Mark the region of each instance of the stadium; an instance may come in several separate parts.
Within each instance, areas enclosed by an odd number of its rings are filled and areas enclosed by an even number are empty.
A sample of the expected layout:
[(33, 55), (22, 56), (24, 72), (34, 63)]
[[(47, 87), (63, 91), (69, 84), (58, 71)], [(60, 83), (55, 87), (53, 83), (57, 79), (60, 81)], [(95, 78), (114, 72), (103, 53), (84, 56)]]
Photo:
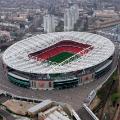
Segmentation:
[(11, 46), (4, 52), (3, 57), (3, 65), (5, 70), (8, 77), (8, 80), (17, 85), (23, 87), (27, 88), (45, 90), (60, 89), (74, 87), (88, 83), (95, 80), (100, 80), (97, 78), (99, 78), (108, 72), (111, 68), (113, 60), (115, 49), (114, 44), (108, 39), (99, 35), (91, 33), (81, 32), (57, 32), (55, 33), (51, 33), (38, 35), (28, 38), (27, 38), (16, 43)]

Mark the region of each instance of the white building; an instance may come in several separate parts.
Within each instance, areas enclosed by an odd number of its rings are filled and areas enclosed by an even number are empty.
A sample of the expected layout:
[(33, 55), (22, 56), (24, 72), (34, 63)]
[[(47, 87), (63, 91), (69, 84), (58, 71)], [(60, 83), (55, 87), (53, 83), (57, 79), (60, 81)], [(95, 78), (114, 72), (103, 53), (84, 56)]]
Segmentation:
[(46, 100), (28, 109), (27, 114), (31, 117), (36, 117), (34, 116), (38, 115), (38, 120), (81, 120), (75, 111), (70, 105), (63, 103), (58, 103), (54, 101), (48, 100)]
[(55, 32), (55, 16), (50, 14), (48, 14), (44, 16), (44, 22), (43, 20), (44, 24), (43, 22), (44, 26), (44, 32), (51, 33), (51, 32)]
[(79, 17), (79, 9), (77, 5), (75, 5), (69, 8), (65, 9), (64, 18), (64, 31), (70, 31), (74, 29), (74, 25), (77, 21)]

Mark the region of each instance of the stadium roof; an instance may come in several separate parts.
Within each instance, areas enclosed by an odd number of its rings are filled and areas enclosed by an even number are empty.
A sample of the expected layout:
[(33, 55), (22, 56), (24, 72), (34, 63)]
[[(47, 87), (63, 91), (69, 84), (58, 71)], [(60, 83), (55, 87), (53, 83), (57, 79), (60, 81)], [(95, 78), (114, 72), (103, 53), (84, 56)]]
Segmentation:
[[(63, 73), (68, 72), (85, 69), (96, 65), (104, 61), (110, 57), (114, 52), (115, 48), (113, 43), (108, 39), (99, 35), (91, 33), (81, 32), (61, 32), (57, 33), (52, 33), (37, 35), (20, 41), (11, 46), (4, 52), (3, 57), (5, 64), (14, 69), (25, 72), (32, 73), (44, 74), (55, 73)], [(44, 60), (38, 61), (34, 59), (29, 58), (28, 56), (31, 52), (32, 53), (36, 52), (53, 45), (63, 40), (69, 40), (74, 41), (85, 44), (88, 44), (94, 47), (94, 49), (93, 49), (86, 54), (82, 56), (76, 60), (68, 62), (67, 64), (62, 64), (65, 62), (63, 62), (59, 64), (49, 64)], [(67, 59), (68, 61), (70, 60), (68, 59)]]

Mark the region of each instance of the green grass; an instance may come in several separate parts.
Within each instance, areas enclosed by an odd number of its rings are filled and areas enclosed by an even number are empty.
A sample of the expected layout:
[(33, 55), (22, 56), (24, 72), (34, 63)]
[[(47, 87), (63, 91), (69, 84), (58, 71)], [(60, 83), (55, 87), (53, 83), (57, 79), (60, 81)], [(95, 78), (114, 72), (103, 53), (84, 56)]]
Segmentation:
[(111, 95), (111, 98), (112, 102), (115, 102), (120, 99), (120, 93), (118, 92), (114, 93)]
[(49, 61), (57, 63), (60, 63), (72, 56), (74, 55), (74, 53), (64, 52), (63, 52), (55, 56), (53, 56), (53, 57), (49, 59)]

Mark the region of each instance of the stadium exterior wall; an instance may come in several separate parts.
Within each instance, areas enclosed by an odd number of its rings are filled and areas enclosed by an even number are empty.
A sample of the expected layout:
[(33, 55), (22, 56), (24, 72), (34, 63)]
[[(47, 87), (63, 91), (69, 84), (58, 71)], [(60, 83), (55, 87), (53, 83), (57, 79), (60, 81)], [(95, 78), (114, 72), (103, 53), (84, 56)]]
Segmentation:
[[(4, 53), (2, 57), (3, 59), (3, 65), (5, 73), (9, 80), (13, 83), (19, 86), (34, 89), (50, 90), (55, 89), (60, 89), (72, 87), (75, 87), (79, 85), (83, 85), (95, 80), (97, 80), (102, 76), (108, 72), (111, 68), (114, 58), (115, 47), (114, 45), (110, 40), (99, 35), (83, 32), (76, 32), (70, 31), (72, 32), (66, 32), (54, 33), (38, 35), (22, 40), (9, 47)], [(75, 53), (71, 56), (69, 53), (69, 57), (64, 59), (63, 61), (57, 62), (52, 59), (54, 61), (51, 61), (51, 57), (55, 57), (55, 55), (59, 55), (59, 60), (61, 54), (59, 52), (55, 53), (58, 50), (64, 52), (68, 52)], [(65, 45), (62, 48), (61, 45)], [(74, 48), (73, 46), (74, 43)], [(55, 49), (58, 48), (60, 49)], [(49, 55), (51, 54), (52, 56)], [(41, 57), (44, 56), (46, 57)]]

